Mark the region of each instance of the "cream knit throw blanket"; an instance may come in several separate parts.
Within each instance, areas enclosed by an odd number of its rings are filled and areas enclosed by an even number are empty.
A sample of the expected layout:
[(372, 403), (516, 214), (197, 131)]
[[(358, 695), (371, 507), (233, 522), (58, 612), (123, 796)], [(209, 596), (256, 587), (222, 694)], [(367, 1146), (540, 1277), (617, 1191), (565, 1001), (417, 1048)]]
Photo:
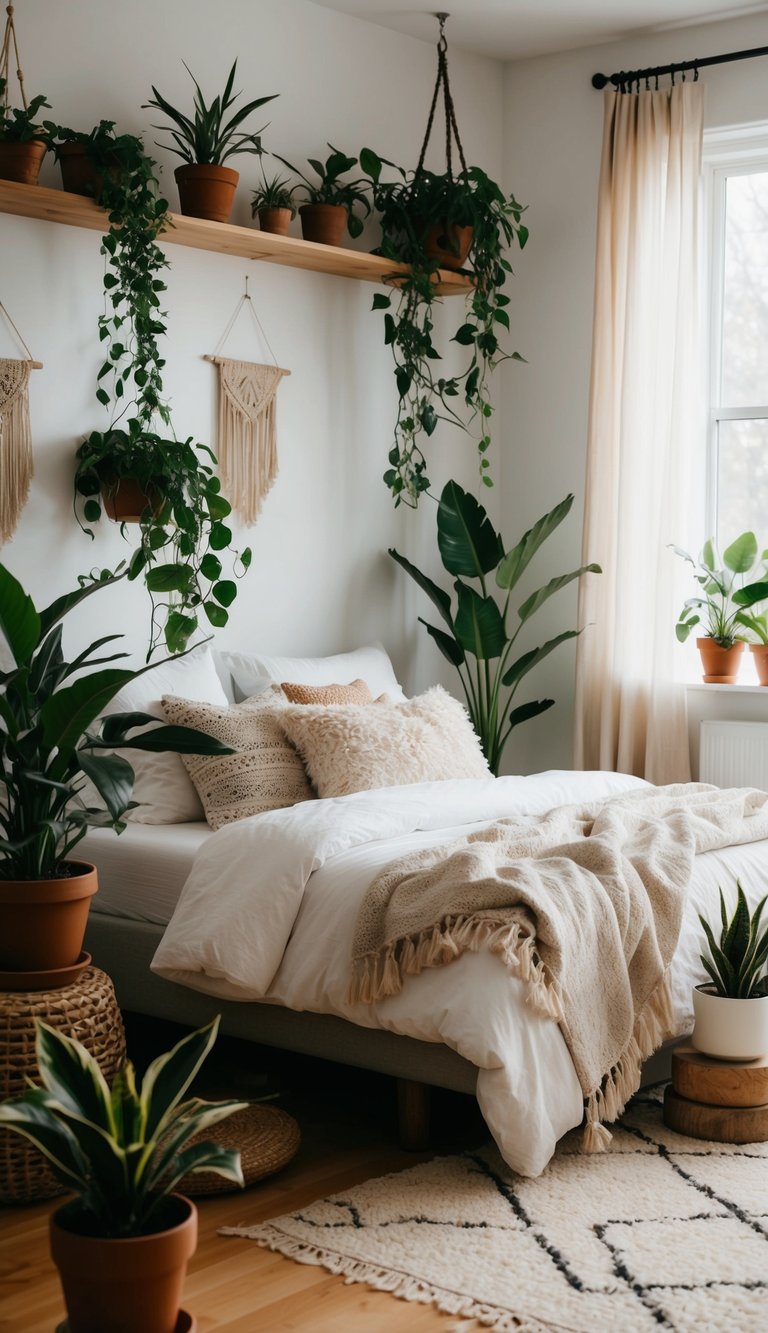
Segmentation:
[(527, 985), (527, 1004), (560, 1024), (585, 1098), (585, 1151), (601, 1151), (612, 1137), (600, 1122), (614, 1120), (639, 1086), (641, 1064), (674, 1030), (667, 971), (677, 944), (694, 855), (711, 849), (768, 838), (768, 794), (751, 790), (722, 790), (699, 783), (643, 789), (590, 807), (565, 806), (538, 817), (500, 821), (447, 847), (427, 849), (393, 862), (369, 887), (356, 924), (350, 999), (370, 1003), (399, 992), (407, 975), (451, 962), (463, 952), (490, 949)]

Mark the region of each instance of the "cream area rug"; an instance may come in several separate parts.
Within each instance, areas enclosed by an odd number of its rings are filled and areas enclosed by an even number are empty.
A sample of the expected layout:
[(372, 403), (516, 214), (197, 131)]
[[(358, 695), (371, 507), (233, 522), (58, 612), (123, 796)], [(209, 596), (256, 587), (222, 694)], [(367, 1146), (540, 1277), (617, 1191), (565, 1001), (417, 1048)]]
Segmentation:
[(579, 1152), (580, 1130), (565, 1138), (546, 1171), (534, 1180), (513, 1175), (493, 1148), (437, 1159), (402, 1172), (382, 1177), (255, 1227), (224, 1228), (222, 1234), (250, 1237), (260, 1245), (405, 1299), (433, 1305), (461, 1319), (456, 1329), (485, 1328), (502, 1331), (570, 1330), (574, 1333), (635, 1333), (663, 1329), (686, 1333), (755, 1333), (768, 1323), (768, 1144), (732, 1146), (681, 1137), (663, 1126), (659, 1101), (643, 1096), (632, 1103), (616, 1127), (610, 1152), (588, 1157)]

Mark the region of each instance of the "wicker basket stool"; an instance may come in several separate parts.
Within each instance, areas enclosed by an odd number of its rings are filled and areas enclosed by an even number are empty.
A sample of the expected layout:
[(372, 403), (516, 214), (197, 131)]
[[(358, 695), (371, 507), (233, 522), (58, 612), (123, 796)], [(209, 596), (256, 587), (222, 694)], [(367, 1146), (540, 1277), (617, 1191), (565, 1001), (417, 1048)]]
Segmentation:
[[(0, 992), (0, 1101), (21, 1096), (28, 1087), (27, 1079), (38, 1080), (35, 1046), (35, 1019), (39, 1018), (80, 1042), (97, 1060), (108, 1082), (114, 1076), (125, 1057), (125, 1034), (112, 983), (105, 972), (90, 966), (70, 985), (62, 989), (30, 992)], [(24, 1203), (53, 1197), (66, 1192), (50, 1171), (42, 1154), (21, 1136), (8, 1130), (0, 1130), (0, 1203)]]
[[(281, 1170), (295, 1155), (300, 1145), (300, 1131), (296, 1120), (286, 1112), (278, 1108), (262, 1104), (252, 1104), (233, 1114), (210, 1130), (205, 1131), (192, 1142), (211, 1140), (223, 1148), (240, 1150), (245, 1187)], [(176, 1186), (180, 1193), (194, 1197), (240, 1190), (239, 1186), (213, 1172), (191, 1172)]]

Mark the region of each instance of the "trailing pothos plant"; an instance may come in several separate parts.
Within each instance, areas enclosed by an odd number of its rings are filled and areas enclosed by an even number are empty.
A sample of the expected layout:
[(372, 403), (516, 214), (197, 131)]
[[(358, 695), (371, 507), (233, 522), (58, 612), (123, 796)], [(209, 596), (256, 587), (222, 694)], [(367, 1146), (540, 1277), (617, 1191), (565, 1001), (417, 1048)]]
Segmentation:
[[(398, 401), (393, 444), (384, 478), (398, 505), (401, 501), (415, 507), (421, 494), (431, 487), (423, 445), (441, 418), (469, 432), (475, 438), (483, 484), (490, 487), (490, 421), (493, 411), (489, 382), (492, 371), (505, 360), (524, 360), (520, 353), (503, 351), (499, 332), (509, 330), (508, 297), (503, 289), (512, 269), (506, 250), (516, 241), (522, 250), (530, 234), (521, 217), (526, 209), (477, 166), (464, 167), (457, 173), (436, 174), (422, 168), (410, 173), (365, 147), (360, 154), (360, 165), (372, 183), (374, 203), (382, 224), (381, 255), (409, 265), (409, 272), (397, 275), (397, 295), (375, 294), (372, 309), (384, 311), (384, 337), (394, 356)], [(434, 340), (434, 306), (439, 300), (439, 257), (432, 252), (434, 238), (447, 251), (457, 248), (456, 228), (472, 228), (467, 263), (472, 282), (453, 342), (467, 349), (468, 361), (455, 375), (440, 374), (442, 355)], [(384, 182), (381, 177), (383, 165), (392, 168), (400, 179)]]
[[(553, 707), (553, 699), (538, 699), (511, 707), (523, 679), (562, 643), (582, 633), (572, 628), (510, 660), (521, 633), (533, 616), (551, 596), (583, 574), (603, 572), (595, 562), (552, 579), (524, 598), (513, 613), (511, 597), (520, 579), (541, 546), (567, 516), (575, 498), (571, 494), (543, 516), (508, 551), (482, 505), (453, 480), (446, 483), (437, 508), (437, 539), (440, 556), (446, 572), (454, 577), (455, 608), (450, 594), (392, 548), (388, 553), (410, 575), (431, 600), (448, 629), (439, 628), (418, 617), (445, 658), (458, 671), (472, 722), (492, 773), (498, 774), (503, 752), (514, 728)], [(502, 599), (501, 604), (488, 585), (491, 574)], [(469, 577), (479, 582), (479, 590), (464, 580)]]

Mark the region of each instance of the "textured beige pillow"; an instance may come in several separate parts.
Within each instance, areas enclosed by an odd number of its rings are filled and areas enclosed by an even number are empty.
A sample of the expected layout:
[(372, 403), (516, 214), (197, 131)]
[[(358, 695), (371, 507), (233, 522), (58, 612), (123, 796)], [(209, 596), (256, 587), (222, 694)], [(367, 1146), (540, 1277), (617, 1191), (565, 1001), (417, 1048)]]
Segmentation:
[(237, 754), (225, 756), (182, 755), (183, 762), (201, 800), (208, 823), (215, 829), (243, 818), (269, 810), (287, 807), (314, 797), (300, 758), (276, 720), (286, 707), (278, 686), (233, 707), (207, 705), (171, 696), (162, 697), (162, 706), (169, 723), (197, 728), (236, 748)]
[(484, 778), (491, 774), (465, 708), (438, 685), (404, 704), (382, 699), (369, 706), (354, 705), (330, 708), (308, 705), (289, 705), (277, 714), (280, 726), (302, 756), (319, 797), (344, 795), (362, 790), (457, 778)]
[(281, 688), (284, 695), (290, 703), (306, 705), (345, 705), (354, 704), (365, 705), (373, 702), (373, 697), (366, 683), (358, 678), (347, 684), (309, 685), (287, 682), (282, 683)]

